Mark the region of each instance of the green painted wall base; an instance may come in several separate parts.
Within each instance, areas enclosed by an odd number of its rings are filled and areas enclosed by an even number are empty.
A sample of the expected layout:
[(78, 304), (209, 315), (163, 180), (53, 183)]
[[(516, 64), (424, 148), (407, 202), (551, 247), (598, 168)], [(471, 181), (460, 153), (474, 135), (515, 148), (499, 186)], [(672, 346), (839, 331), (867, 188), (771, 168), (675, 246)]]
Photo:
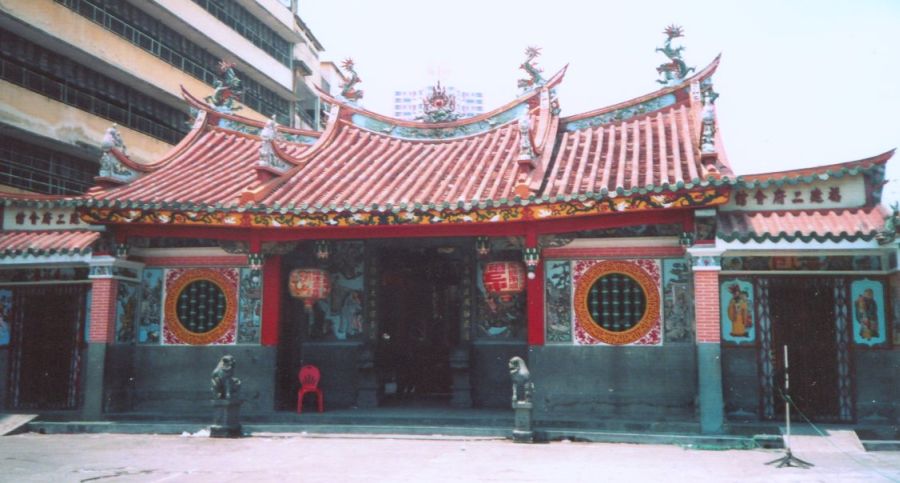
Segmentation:
[(702, 434), (717, 434), (723, 432), (724, 408), (722, 376), (721, 347), (719, 343), (698, 343), (697, 348), (698, 390), (699, 416)]
[(103, 343), (89, 343), (84, 353), (84, 367), (82, 388), (83, 400), (81, 411), (81, 419), (87, 421), (102, 421), (104, 409), (104, 386), (107, 344)]

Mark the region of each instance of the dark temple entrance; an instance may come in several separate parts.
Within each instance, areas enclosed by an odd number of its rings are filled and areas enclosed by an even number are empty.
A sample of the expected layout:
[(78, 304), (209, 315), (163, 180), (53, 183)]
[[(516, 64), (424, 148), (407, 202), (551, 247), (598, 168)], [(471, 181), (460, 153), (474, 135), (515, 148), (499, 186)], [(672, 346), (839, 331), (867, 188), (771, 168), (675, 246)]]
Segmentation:
[(380, 262), (381, 269), (378, 283), (379, 333), (376, 363), (384, 394), (382, 401), (386, 403), (401, 401), (431, 401), (450, 402), (452, 383), (449, 361), (450, 350), (459, 343), (461, 294), (461, 263), (456, 254), (457, 249), (428, 247), (409, 249), (385, 248), (381, 251)]
[(785, 402), (782, 398), (784, 366), (784, 345), (789, 346), (790, 394), (796, 405), (792, 412), (798, 409), (811, 419), (821, 421), (837, 421), (839, 417), (838, 365), (834, 291), (834, 281), (809, 277), (803, 278), (772, 278), (770, 289), (773, 347), (775, 359), (775, 410), (783, 415)]
[(27, 287), (16, 288), (13, 302), (12, 353), (12, 366), (10, 384), (10, 407), (18, 409), (72, 409), (77, 407), (80, 366), (81, 347), (83, 340), (83, 322), (85, 318), (85, 297), (87, 285), (75, 285)]

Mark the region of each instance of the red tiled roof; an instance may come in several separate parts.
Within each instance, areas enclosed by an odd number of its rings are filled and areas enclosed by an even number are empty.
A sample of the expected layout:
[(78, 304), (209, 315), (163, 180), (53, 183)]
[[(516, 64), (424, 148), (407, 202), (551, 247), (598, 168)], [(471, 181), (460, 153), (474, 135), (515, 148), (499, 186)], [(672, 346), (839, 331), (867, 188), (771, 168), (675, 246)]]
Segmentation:
[[(242, 190), (259, 185), (255, 168), (259, 159), (260, 142), (259, 137), (217, 127), (202, 127), (203, 131), (195, 141), (154, 172), (141, 177), (126, 185), (111, 189), (91, 192), (91, 197), (97, 200), (125, 200), (143, 203), (155, 203), (236, 204)], [(308, 149), (308, 145), (279, 141), (278, 146), (285, 154), (298, 155)]]
[(518, 123), (514, 122), (471, 136), (446, 140), (423, 140), (401, 139), (363, 129), (340, 119), (332, 142), (303, 160), (302, 165), (295, 169), (285, 181), (258, 201), (267, 206), (297, 204), (369, 207), (373, 205), (455, 202), (462, 200), (494, 200), (511, 196), (519, 169), (516, 159), (519, 143)]
[(91, 249), (91, 245), (100, 237), (100, 233), (96, 231), (7, 231), (0, 233), (0, 257), (21, 255), (70, 254), (88, 253)]
[(881, 206), (868, 208), (798, 211), (730, 212), (720, 212), (718, 216), (718, 237), (728, 241), (738, 240), (742, 242), (770, 240), (774, 241), (784, 239), (790, 241), (797, 239), (807, 242), (813, 239), (818, 241), (829, 240), (835, 241), (839, 240), (872, 239), (883, 226), (886, 213)]
[(565, 195), (575, 193), (625, 190), (690, 183), (705, 177), (704, 169), (700, 164), (700, 156), (695, 148), (697, 135), (693, 132), (691, 116), (686, 103), (680, 103), (663, 110), (624, 121), (565, 132), (559, 142), (560, 147), (547, 183), (544, 194), (551, 196)]
[[(263, 123), (214, 111), (185, 92), (187, 101), (202, 111), (196, 129), (171, 154), (153, 165), (152, 171), (127, 184), (88, 193), (102, 206), (161, 208), (190, 205), (232, 209), (239, 206), (259, 210), (302, 208), (320, 211), (385, 209), (387, 205), (445, 207), (468, 203), (511, 203), (517, 197), (541, 200), (567, 200), (585, 195), (599, 198), (611, 192), (628, 195), (647, 189), (673, 191), (701, 186), (726, 184), (732, 171), (719, 161), (716, 173), (699, 152), (698, 96), (690, 90), (714, 72), (719, 60), (686, 81), (629, 102), (566, 118), (559, 118), (554, 88), (562, 79), (563, 70), (544, 85), (495, 110), (472, 118), (433, 124), (387, 118), (321, 95), (324, 100), (334, 104), (327, 128), (312, 145), (281, 141), (275, 152), (288, 167), (283, 172), (258, 170), (260, 139), (256, 134)], [(526, 116), (529, 121), (529, 141), (523, 143), (519, 125)], [(230, 126), (243, 123), (251, 135), (209, 125)], [(304, 132), (285, 133), (314, 140)]]
[(715, 171), (711, 171), (700, 162), (698, 118), (700, 103), (693, 100), (689, 90), (690, 83), (701, 81), (713, 74), (718, 65), (718, 57), (712, 64), (691, 78), (678, 85), (627, 102), (561, 119), (561, 128), (563, 132), (543, 194), (551, 197), (564, 196), (574, 193), (630, 193), (640, 189), (666, 188), (675, 189), (703, 182), (712, 174), (716, 178), (733, 175), (722, 155), (722, 147)]
[(880, 154), (860, 160), (821, 166), (774, 172), (743, 175), (739, 177), (743, 184), (749, 186), (771, 182), (800, 179), (809, 182), (814, 178), (823, 179), (834, 176), (839, 177), (845, 174), (856, 174), (861, 170), (865, 170), (876, 166), (883, 165), (893, 156), (895, 149)]

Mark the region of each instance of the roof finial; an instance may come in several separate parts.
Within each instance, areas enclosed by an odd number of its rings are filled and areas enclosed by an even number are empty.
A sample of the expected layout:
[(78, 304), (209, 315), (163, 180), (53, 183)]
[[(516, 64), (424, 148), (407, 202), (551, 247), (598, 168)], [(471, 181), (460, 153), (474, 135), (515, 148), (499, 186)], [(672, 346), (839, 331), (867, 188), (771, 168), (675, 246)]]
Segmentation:
[(275, 114), (266, 123), (260, 134), (261, 142), (259, 150), (259, 159), (256, 166), (272, 168), (278, 171), (285, 171), (289, 166), (275, 154), (274, 143), (278, 138), (277, 123), (275, 119)]
[(449, 122), (457, 120), (460, 116), (455, 111), (455, 96), (446, 94), (446, 88), (441, 86), (439, 81), (434, 85), (431, 94), (422, 100), (424, 115), (417, 118), (428, 123), (434, 123)]
[(684, 37), (684, 31), (682, 27), (673, 24), (668, 26), (663, 32), (666, 36), (664, 47), (656, 48), (656, 52), (661, 52), (668, 57), (669, 61), (658, 66), (656, 71), (664, 77), (656, 82), (665, 85), (675, 85), (682, 81), (690, 72), (696, 70), (692, 67), (688, 67), (684, 61), (681, 52), (686, 48), (682, 46), (672, 47), (672, 39)]
[(218, 112), (231, 113), (242, 108), (233, 104), (234, 99), (239, 100), (243, 92), (240, 80), (235, 73), (234, 69), (235, 63), (223, 60), (218, 63), (220, 73), (223, 77), (214, 81), (215, 90), (211, 95), (206, 97), (205, 101), (213, 105)]
[(100, 161), (100, 168), (98, 176), (102, 178), (107, 178), (119, 183), (126, 183), (136, 178), (138, 173), (124, 164), (112, 151), (114, 149), (124, 155), (126, 155), (126, 149), (121, 136), (117, 128), (117, 124), (113, 123), (106, 131), (101, 142), (101, 147), (102, 153)]
[(526, 59), (519, 67), (529, 75), (529, 79), (518, 79), (518, 87), (526, 91), (538, 86), (543, 85), (546, 81), (541, 74), (544, 70), (537, 67), (537, 62), (533, 62), (535, 58), (541, 55), (541, 48), (533, 46), (528, 46), (525, 51)]
[(352, 58), (347, 58), (342, 62), (342, 67), (350, 73), (350, 78), (341, 85), (341, 91), (340, 96), (344, 99), (352, 103), (359, 101), (363, 96), (363, 91), (356, 89), (355, 85), (362, 81), (361, 80), (355, 70), (355, 65)]

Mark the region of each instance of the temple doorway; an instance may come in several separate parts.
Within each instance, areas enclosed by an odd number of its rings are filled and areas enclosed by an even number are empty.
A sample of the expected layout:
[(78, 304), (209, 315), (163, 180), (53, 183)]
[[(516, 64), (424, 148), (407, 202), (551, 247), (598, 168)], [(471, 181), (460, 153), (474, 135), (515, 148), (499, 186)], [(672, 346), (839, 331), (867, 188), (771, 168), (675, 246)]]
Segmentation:
[(81, 349), (86, 308), (84, 303), (87, 290), (86, 285), (20, 287), (15, 289), (13, 303), (12, 352), (12, 366), (10, 384), (10, 407), (17, 409), (73, 409), (77, 407)]
[(784, 400), (781, 396), (784, 382), (784, 345), (788, 346), (790, 381), (790, 395), (796, 406), (791, 408), (795, 416), (798, 410), (813, 421), (837, 421), (839, 417), (839, 392), (837, 326), (835, 318), (834, 282), (828, 279), (807, 277), (781, 277), (770, 280), (770, 310), (772, 321), (772, 348), (775, 362), (774, 393), (775, 411), (784, 415)]
[(452, 384), (449, 360), (451, 349), (459, 343), (462, 270), (455, 248), (426, 247), (422, 248), (383, 248), (379, 256), (381, 269), (378, 281), (378, 349), (376, 353), (376, 365), (383, 393), (382, 404), (418, 402), (450, 403)]

